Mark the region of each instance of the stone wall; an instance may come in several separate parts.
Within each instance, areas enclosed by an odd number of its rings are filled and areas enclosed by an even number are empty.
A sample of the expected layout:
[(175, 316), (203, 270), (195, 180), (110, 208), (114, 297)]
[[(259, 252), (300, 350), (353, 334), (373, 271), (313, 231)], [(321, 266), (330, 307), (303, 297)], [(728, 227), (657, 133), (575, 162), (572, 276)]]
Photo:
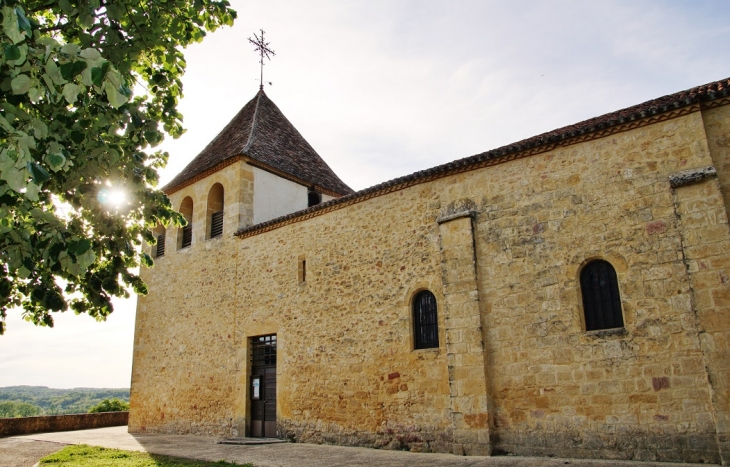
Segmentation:
[[(236, 357), (234, 318), (237, 256), (234, 232), (242, 226), (250, 225), (253, 215), (253, 169), (243, 162), (237, 162), (171, 195), (171, 201), (176, 208), (187, 195), (193, 199), (193, 238), (191, 247), (179, 249), (175, 247), (179, 229), (167, 228), (166, 254), (156, 259), (153, 269), (142, 269), (141, 274), (152, 292), (149, 296), (139, 297), (135, 330), (135, 340), (130, 399), (130, 430), (204, 434), (230, 434), (232, 427), (232, 405), (233, 383), (239, 367)], [(207, 196), (214, 183), (222, 183), (224, 190), (224, 228), (222, 237), (208, 239), (205, 231)]]
[[(680, 170), (711, 165), (700, 112), (493, 167), (488, 179), (489, 189), (479, 201), (477, 245), (486, 319), (485, 333), (493, 399), (494, 449), (517, 454), (715, 462), (719, 460), (712, 406), (682, 243), (682, 237), (669, 177)], [(620, 333), (585, 332), (578, 276), (582, 266), (597, 257), (609, 261), (617, 270), (625, 327)]]
[[(730, 273), (729, 236), (722, 194), (726, 172), (674, 189), (668, 180), (679, 172), (712, 166), (716, 157), (727, 157), (727, 106), (628, 128), (620, 132), (557, 147), (546, 152), (410, 186), (252, 236), (199, 242), (185, 251), (172, 252), (143, 274), (152, 293), (139, 301), (132, 386), (130, 431), (162, 431), (245, 435), (249, 414), (249, 337), (274, 333), (278, 334), (277, 397), (279, 436), (298, 441), (473, 454), (496, 453), (707, 462), (727, 461), (727, 454), (728, 322), (724, 317)], [(610, 332), (585, 332), (578, 276), (583, 265), (597, 257), (609, 261), (617, 271), (625, 328)], [(410, 300), (423, 288), (434, 292), (439, 306), (439, 349), (413, 350)], [(299, 263), (306, 259), (306, 281), (300, 281)], [(215, 174), (197, 183), (210, 185)]]
[(129, 412), (105, 412), (104, 413), (78, 414), (48, 416), (13, 418), (0, 418), (0, 437), (49, 432), (70, 431), (97, 428), (127, 425)]

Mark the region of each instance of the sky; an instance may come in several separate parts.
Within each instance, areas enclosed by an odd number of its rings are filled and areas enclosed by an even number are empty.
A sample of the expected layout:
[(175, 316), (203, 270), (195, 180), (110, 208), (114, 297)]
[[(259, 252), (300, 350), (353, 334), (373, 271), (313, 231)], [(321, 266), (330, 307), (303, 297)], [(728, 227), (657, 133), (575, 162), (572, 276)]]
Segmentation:
[[(239, 16), (232, 28), (219, 29), (185, 51), (188, 67), (184, 79), (184, 97), (179, 105), (187, 131), (179, 140), (167, 140), (161, 147), (170, 153), (170, 165), (160, 173), (162, 186), (190, 162), (258, 91), (259, 61), (247, 39), (262, 29), (276, 55), (264, 67), (265, 92), (344, 182), (357, 190), (404, 175), (495, 148), (612, 111), (730, 76), (730, 1), (661, 1), (617, 0), (594, 2), (563, 0), (540, 1), (414, 0), (265, 0), (230, 1)], [(0, 337), (0, 385), (40, 385), (54, 387), (130, 387), (136, 299), (115, 302), (115, 312), (102, 324), (85, 315), (55, 314), (55, 328), (39, 328), (23, 321), (19, 312), (9, 312), (6, 335)]]

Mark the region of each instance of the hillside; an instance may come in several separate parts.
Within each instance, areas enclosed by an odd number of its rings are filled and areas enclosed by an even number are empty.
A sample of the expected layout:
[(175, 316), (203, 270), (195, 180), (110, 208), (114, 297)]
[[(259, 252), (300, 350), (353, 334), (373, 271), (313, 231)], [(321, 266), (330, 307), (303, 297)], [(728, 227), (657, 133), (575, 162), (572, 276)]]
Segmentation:
[(57, 389), (40, 386), (11, 386), (7, 387), (0, 387), (0, 418), (5, 417), (66, 414), (75, 413), (87, 413), (90, 407), (106, 399), (117, 398), (128, 403), (130, 391), (128, 388), (87, 388)]

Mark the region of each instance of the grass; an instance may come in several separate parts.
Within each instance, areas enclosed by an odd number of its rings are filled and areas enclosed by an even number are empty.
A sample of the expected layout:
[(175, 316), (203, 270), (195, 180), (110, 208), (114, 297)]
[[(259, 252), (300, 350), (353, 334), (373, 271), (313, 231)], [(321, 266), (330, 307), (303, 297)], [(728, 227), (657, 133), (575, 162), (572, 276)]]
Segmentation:
[(211, 462), (177, 458), (141, 452), (112, 449), (82, 445), (73, 445), (65, 448), (40, 460), (40, 467), (254, 467), (251, 463), (243, 464), (229, 463), (225, 461)]

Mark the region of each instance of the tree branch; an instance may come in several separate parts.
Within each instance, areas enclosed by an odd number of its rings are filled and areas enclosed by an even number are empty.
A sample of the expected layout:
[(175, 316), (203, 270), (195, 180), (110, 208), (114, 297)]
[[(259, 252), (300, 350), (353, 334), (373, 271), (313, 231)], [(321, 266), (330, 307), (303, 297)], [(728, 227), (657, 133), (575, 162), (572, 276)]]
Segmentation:
[(71, 26), (71, 23), (67, 22), (68, 23), (61, 24), (57, 24), (56, 26), (44, 28), (40, 28), (38, 32), (43, 33), (54, 31), (62, 30), (66, 29)]

